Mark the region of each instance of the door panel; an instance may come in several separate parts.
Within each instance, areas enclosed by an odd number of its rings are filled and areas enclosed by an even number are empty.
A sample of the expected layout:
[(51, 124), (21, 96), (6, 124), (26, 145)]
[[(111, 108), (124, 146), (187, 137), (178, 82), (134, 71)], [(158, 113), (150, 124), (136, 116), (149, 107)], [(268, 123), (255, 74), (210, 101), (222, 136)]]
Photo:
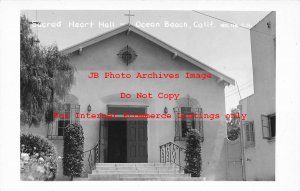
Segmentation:
[(226, 148), (227, 158), (227, 180), (234, 181), (241, 181), (243, 176), (242, 171), (242, 160), (240, 139), (233, 141), (231, 141), (227, 139), (225, 139)]
[(126, 163), (127, 161), (127, 133), (126, 129), (127, 123), (125, 120), (110, 120), (108, 123), (108, 158), (107, 162), (112, 163)]
[(148, 157), (147, 154), (147, 121), (145, 120), (128, 120), (127, 123), (127, 148), (128, 152), (127, 157), (127, 162), (130, 163), (138, 163), (147, 162)]
[(100, 161), (98, 162), (104, 163), (102, 162), (107, 162), (107, 154), (108, 138), (108, 121), (105, 119), (101, 119), (100, 122), (99, 136), (100, 142)]

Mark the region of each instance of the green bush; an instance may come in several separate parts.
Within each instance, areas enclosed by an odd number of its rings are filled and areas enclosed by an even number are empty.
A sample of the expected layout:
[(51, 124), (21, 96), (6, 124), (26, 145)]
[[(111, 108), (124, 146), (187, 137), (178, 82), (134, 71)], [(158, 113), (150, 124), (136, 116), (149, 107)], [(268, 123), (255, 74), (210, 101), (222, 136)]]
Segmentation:
[(186, 147), (186, 153), (185, 151), (186, 156), (185, 160), (186, 162), (185, 173), (190, 173), (192, 177), (200, 177), (202, 165), (201, 152), (201, 138), (200, 134), (198, 130), (190, 129), (187, 134)]
[(71, 124), (66, 127), (64, 135), (64, 146), (63, 167), (63, 174), (71, 177), (71, 180), (73, 180), (73, 177), (77, 177), (81, 176), (82, 171), (83, 167), (83, 151), (84, 141), (83, 130), (81, 125), (76, 123), (77, 124)]
[(21, 163), (21, 180), (54, 180), (56, 176), (57, 168), (57, 153), (55, 147), (52, 142), (45, 138), (41, 136), (28, 133), (23, 133), (20, 138), (20, 142), (21, 148), (20, 146), (21, 155), (20, 153)]

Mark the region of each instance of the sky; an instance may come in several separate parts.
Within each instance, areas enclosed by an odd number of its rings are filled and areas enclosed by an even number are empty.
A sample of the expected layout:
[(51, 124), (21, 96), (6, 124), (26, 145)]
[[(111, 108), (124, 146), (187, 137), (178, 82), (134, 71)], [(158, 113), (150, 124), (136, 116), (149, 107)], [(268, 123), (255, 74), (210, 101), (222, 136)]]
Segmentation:
[[(132, 10), (131, 14), (135, 15), (130, 18), (130, 23), (161, 40), (193, 57), (205, 64), (236, 80), (240, 89), (241, 99), (253, 94), (253, 79), (251, 53), (250, 34), (250, 30), (239, 27), (225, 27), (226, 21), (250, 28), (256, 24), (266, 16), (270, 12), (260, 11), (197, 11), (225, 21), (221, 21), (192, 11), (150, 11)], [(47, 45), (56, 44), (60, 50), (111, 30), (129, 22), (129, 17), (124, 15), (129, 13), (127, 10), (113, 11), (97, 11), (91, 10), (85, 11), (57, 10), (53, 11), (49, 10), (27, 10), (21, 12), (32, 21), (38, 21), (42, 23), (44, 27), (32, 27), (34, 33), (36, 33), (42, 45)], [(226, 112), (230, 112), (230, 109), (236, 107), (240, 98), (239, 94), (237, 90), (237, 86), (230, 86), (225, 88), (225, 94)], [(171, 24), (171, 23), (186, 27), (180, 27), (172, 28), (164, 24)], [(86, 27), (72, 27), (73, 22), (84, 25)], [(99, 23), (107, 23), (108, 27), (99, 27)], [(146, 24), (150, 25), (148, 28)]]

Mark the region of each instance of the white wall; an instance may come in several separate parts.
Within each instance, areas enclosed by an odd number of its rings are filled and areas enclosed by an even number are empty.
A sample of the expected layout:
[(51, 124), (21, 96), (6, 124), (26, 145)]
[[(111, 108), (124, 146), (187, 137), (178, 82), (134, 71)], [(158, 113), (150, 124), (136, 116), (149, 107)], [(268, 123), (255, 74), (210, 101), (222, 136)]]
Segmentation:
[[(255, 137), (255, 147), (250, 147), (245, 149), (246, 167), (246, 180), (275, 180), (275, 140), (262, 139), (262, 127), (261, 116), (262, 114), (267, 115), (275, 113), (275, 83), (276, 79), (275, 76), (276, 70), (275, 63), (276, 65), (275, 37), (276, 28), (275, 13), (272, 12), (251, 29), (251, 45), (252, 55), (254, 87), (254, 95), (248, 97), (240, 101), (243, 108), (242, 112), (248, 114), (248, 121), (254, 121)], [(271, 30), (267, 26), (267, 22), (271, 22)], [(263, 32), (264, 34), (255, 31)]]
[[(173, 114), (173, 109), (176, 105), (175, 101), (157, 99), (149, 100), (144, 100), (132, 99), (127, 101), (119, 98), (119, 93), (123, 91), (134, 94), (139, 91), (144, 92), (151, 92), (154, 96), (160, 91), (168, 93), (180, 93), (181, 98), (188, 94), (199, 101), (204, 113), (219, 113), (223, 118), (219, 120), (209, 121), (204, 120), (204, 133), (205, 139), (203, 149), (203, 175), (211, 179), (221, 179), (225, 180), (225, 169), (226, 162), (224, 144), (224, 137), (226, 136), (225, 113), (224, 85), (217, 82), (215, 78), (207, 80), (166, 79), (147, 79), (139, 80), (134, 78), (130, 79), (117, 79), (113, 80), (97, 79), (88, 79), (89, 72), (101, 72), (105, 71), (122, 72), (135, 72), (139, 71), (146, 72), (177, 72), (194, 71), (200, 72), (200, 69), (180, 58), (172, 59), (172, 54), (141, 37), (133, 33), (127, 36), (125, 32), (113, 37), (91, 46), (84, 49), (81, 55), (74, 54), (71, 59), (71, 63), (77, 68), (76, 77), (76, 86), (75, 84), (70, 92), (78, 97), (82, 113), (86, 112), (86, 109), (89, 104), (93, 107), (91, 113), (106, 113), (106, 104), (144, 104), (149, 105), (148, 109), (148, 113), (163, 113), (164, 107), (168, 107), (169, 113)], [(168, 120), (148, 120), (148, 162), (159, 162), (159, 146), (170, 141), (174, 143), (175, 127), (174, 119)], [(99, 130), (99, 120), (80, 120), (84, 129), (85, 141), (85, 150), (92, 148), (98, 140)], [(138, 55), (137, 59), (127, 67), (116, 54), (127, 44), (135, 50)]]
[[(125, 32), (84, 49), (81, 55), (72, 54), (70, 61), (77, 69), (75, 75), (76, 81), (72, 88), (70, 93), (77, 97), (80, 105), (80, 113), (86, 113), (89, 103), (92, 107), (91, 113), (107, 113), (106, 108), (107, 104), (133, 105), (149, 105), (147, 113), (163, 113), (165, 107), (167, 107), (169, 112), (174, 116), (173, 109), (176, 105), (175, 101), (164, 100), (155, 98), (154, 99), (136, 99), (124, 100), (119, 98), (119, 93), (123, 91), (134, 94), (139, 91), (147, 93), (150, 92), (156, 97), (158, 92), (174, 93), (180, 93), (180, 97), (184, 97), (188, 94), (199, 101), (204, 113), (211, 113), (220, 114), (222, 118), (215, 120), (204, 120), (204, 138), (202, 158), (203, 176), (210, 180), (226, 180), (226, 158), (224, 140), (226, 136), (224, 87), (223, 83), (218, 83), (215, 77), (209, 80), (204, 80), (194, 79), (188, 80), (184, 78), (184, 73), (188, 71), (201, 72), (206, 73), (195, 66), (179, 58), (172, 59), (172, 54), (143, 38), (133, 33), (127, 36)], [(168, 142), (174, 142), (175, 130), (175, 121), (174, 118), (170, 120), (148, 120), (148, 162), (159, 162), (159, 146)], [(103, 71), (124, 72), (162, 72), (170, 73), (172, 72), (181, 73), (181, 79), (147, 79), (139, 80), (134, 78), (130, 79), (117, 79), (113, 80), (97, 79), (88, 79), (89, 72), (98, 72), (102, 73)], [(80, 122), (83, 126), (85, 141), (84, 150), (91, 149), (97, 142), (99, 138), (99, 130), (100, 120), (91, 119), (87, 120), (81, 119)], [(131, 46), (135, 50), (138, 55), (137, 59), (127, 67), (116, 54), (127, 45)], [(29, 131), (46, 136), (47, 134), (46, 128), (23, 128), (25, 131)], [(58, 148), (59, 155), (62, 155), (63, 145), (61, 141), (53, 141)], [(64, 179), (61, 168), (58, 176)], [(184, 142), (177, 142), (174, 143), (184, 146)]]

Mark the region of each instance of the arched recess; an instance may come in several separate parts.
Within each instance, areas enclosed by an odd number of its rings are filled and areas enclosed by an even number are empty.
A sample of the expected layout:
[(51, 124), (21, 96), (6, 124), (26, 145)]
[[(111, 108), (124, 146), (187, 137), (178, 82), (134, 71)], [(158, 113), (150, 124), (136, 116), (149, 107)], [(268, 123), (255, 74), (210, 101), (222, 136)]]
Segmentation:
[[(173, 109), (175, 118), (175, 134), (174, 141), (185, 141), (186, 139), (186, 134), (189, 128), (190, 129), (197, 129), (200, 133), (202, 141), (204, 141), (203, 120), (203, 118), (198, 117), (203, 114), (203, 110), (200, 105), (199, 101), (195, 98), (194, 98), (189, 95), (185, 95), (187, 96), (183, 97), (176, 101), (176, 105)], [(193, 117), (188, 117), (188, 116), (192, 116)]]
[[(80, 122), (78, 118), (76, 118), (76, 112), (80, 113), (80, 107), (78, 97), (72, 94), (68, 94), (68, 95), (64, 97), (63, 101), (56, 107), (56, 111), (54, 111), (53, 116), (54, 117), (53, 122), (51, 126), (50, 125), (48, 126), (47, 137), (50, 139), (63, 139), (64, 134), (64, 130), (67, 125), (74, 123), (78, 123)], [(58, 113), (59, 114), (61, 115), (59, 117)]]

